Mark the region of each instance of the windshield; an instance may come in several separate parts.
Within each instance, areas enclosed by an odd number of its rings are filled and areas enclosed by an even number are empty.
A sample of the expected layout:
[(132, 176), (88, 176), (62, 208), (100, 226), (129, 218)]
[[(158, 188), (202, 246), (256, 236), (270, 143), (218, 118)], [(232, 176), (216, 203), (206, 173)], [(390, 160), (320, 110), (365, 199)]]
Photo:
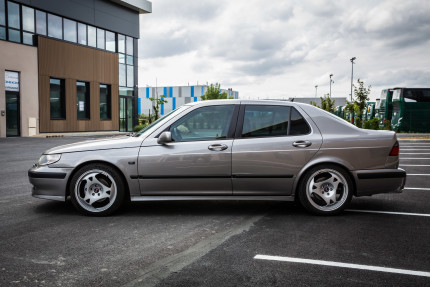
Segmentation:
[(138, 137), (156, 125), (162, 121), (166, 120), (171, 117), (171, 116), (176, 114), (179, 113), (189, 107), (187, 106), (182, 106), (177, 109), (176, 109), (165, 115), (153, 122), (143, 129), (134, 135), (134, 137)]

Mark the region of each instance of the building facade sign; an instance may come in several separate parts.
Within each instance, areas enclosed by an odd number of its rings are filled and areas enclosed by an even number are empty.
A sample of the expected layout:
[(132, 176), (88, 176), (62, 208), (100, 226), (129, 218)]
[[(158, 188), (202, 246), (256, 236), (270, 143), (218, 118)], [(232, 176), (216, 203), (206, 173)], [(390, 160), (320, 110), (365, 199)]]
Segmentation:
[(5, 71), (5, 90), (8, 91), (19, 92), (19, 72)]

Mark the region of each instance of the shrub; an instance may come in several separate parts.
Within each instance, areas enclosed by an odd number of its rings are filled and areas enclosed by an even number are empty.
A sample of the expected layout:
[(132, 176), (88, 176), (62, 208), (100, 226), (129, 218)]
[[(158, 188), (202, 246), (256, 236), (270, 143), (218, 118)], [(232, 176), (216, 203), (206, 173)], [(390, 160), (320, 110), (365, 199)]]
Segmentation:
[(147, 124), (142, 124), (140, 125), (136, 125), (133, 129), (134, 132), (138, 132), (147, 126)]

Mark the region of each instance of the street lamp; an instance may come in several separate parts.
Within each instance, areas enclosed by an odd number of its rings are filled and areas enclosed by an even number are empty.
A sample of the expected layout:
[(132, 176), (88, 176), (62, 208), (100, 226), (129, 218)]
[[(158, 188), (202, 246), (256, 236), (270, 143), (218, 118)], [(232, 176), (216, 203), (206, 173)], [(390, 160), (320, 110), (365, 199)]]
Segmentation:
[(331, 84), (335, 82), (332, 80), (332, 78), (333, 74), (330, 74), (330, 99), (331, 97)]
[(315, 95), (315, 103), (316, 105), (317, 91), (318, 85), (315, 85), (315, 90), (316, 88)]
[(356, 60), (356, 57), (351, 58), (350, 60), (352, 64), (351, 80), (351, 92), (350, 97), (352, 103), (352, 91), (353, 87), (352, 89), (353, 85), (353, 70), (354, 60)]

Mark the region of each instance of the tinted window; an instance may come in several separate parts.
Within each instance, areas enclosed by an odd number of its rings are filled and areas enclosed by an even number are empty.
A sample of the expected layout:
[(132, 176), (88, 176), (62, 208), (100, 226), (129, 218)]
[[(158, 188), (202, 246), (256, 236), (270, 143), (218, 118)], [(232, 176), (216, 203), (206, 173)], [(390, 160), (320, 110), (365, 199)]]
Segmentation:
[(110, 85), (108, 85), (100, 84), (100, 119), (103, 120), (110, 120), (111, 118), (111, 89)]
[(64, 40), (65, 40), (77, 43), (77, 25), (75, 21), (64, 19)]
[(21, 41), (21, 35), (19, 30), (9, 29), (8, 28), (9, 37), (9, 41), (20, 43)]
[(227, 138), (228, 131), (234, 109), (234, 105), (224, 105), (222, 106), (212, 106), (199, 108), (191, 112), (173, 124), (170, 128), (172, 135), (172, 139), (177, 142), (186, 141), (195, 141), (206, 140), (223, 139)]
[(63, 27), (62, 22), (62, 18), (51, 14), (48, 14), (48, 35), (49, 37), (53, 37), (58, 39), (62, 39)]
[(4, 27), (0, 27), (0, 39), (5, 40), (6, 38), (6, 29)]
[(87, 26), (84, 24), (78, 23), (78, 43), (83, 45), (87, 45)]
[(34, 23), (35, 25), (34, 16), (34, 9), (24, 6), (22, 6), (23, 27), (23, 29), (30, 32), (34, 32), (35, 30), (35, 28)]
[(65, 119), (65, 111), (64, 90), (64, 80), (51, 78), (50, 81), (50, 115), (51, 119)]
[(19, 5), (15, 3), (11, 2), (8, 1), (8, 23), (9, 27), (14, 28), (20, 29), (20, 22)]
[(242, 137), (251, 137), (274, 136), (278, 136), (287, 135), (290, 109), (290, 107), (284, 106), (268, 106), (252, 105), (248, 105), (245, 109), (244, 121), (242, 133)]
[(89, 83), (87, 82), (76, 82), (77, 94), (77, 119), (90, 119), (90, 90)]
[(5, 25), (6, 21), (5, 23), (5, 4), (4, 0), (0, 0), (0, 25)]
[(291, 108), (291, 125), (289, 135), (302, 135), (309, 134), (310, 132), (310, 128), (306, 121), (301, 115), (295, 108)]
[(47, 13), (36, 10), (36, 33), (43, 35), (46, 35), (46, 14)]

